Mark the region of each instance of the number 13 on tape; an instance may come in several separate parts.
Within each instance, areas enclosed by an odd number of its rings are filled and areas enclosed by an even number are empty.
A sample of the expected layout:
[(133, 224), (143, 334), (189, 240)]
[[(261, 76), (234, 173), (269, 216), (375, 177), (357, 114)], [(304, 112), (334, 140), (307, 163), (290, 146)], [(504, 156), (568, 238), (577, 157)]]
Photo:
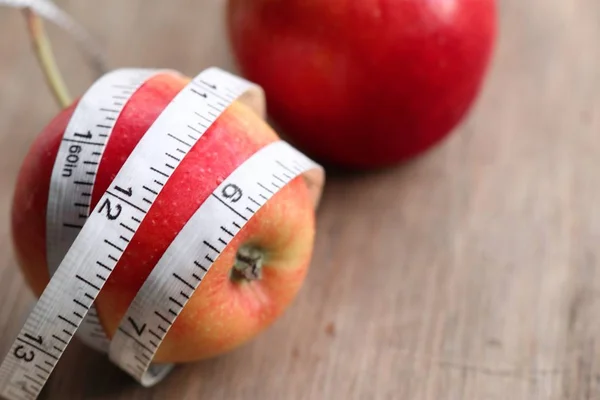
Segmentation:
[[(86, 218), (77, 235), (61, 245), (67, 251), (0, 367), (0, 394), (10, 400), (35, 400), (74, 335), (90, 311), (96, 298), (161, 190), (186, 154), (226, 108), (235, 100), (245, 102), (262, 115), (264, 111), (263, 93), (260, 88), (240, 78), (218, 69), (212, 68), (199, 73), (168, 105), (144, 135), (96, 206)], [(110, 359), (146, 387), (161, 380), (171, 369), (172, 365), (153, 365), (152, 360), (159, 346), (186, 303), (200, 284), (204, 276), (223, 250), (250, 219), (277, 191), (299, 175), (303, 175), (317, 206), (324, 179), (323, 169), (285, 142), (279, 141), (262, 148), (243, 163), (224, 180), (198, 209), (167, 249), (134, 299), (110, 344), (99, 343), (96, 348), (103, 350), (108, 345)], [(97, 122), (101, 116), (95, 115), (93, 106), (84, 120)], [(115, 75), (105, 81), (115, 86)], [(123, 77), (131, 78), (131, 73), (121, 73)], [(146, 71), (137, 77), (152, 75)], [(102, 93), (102, 88), (95, 87), (94, 91)], [(61, 202), (51, 197), (48, 202)]]

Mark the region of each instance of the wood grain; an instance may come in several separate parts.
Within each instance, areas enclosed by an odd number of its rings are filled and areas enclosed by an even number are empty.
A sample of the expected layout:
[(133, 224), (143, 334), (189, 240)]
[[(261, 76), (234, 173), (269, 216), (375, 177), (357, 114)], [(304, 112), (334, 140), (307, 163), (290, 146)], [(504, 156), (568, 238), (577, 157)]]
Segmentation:
[[(320, 212), (315, 258), (306, 284), (292, 308), (272, 328), (247, 346), (220, 358), (181, 367), (154, 389), (141, 389), (101, 356), (76, 343), (71, 346), (40, 398), (44, 399), (375, 399), (460, 400), (600, 399), (600, 345), (595, 341), (600, 334), (600, 206), (600, 3), (596, 0), (500, 0), (501, 34), (489, 79), (471, 115), (449, 140), (418, 160), (390, 170), (366, 174), (330, 175)], [(177, 0), (172, 2), (142, 0), (86, 2), (72, 0), (59, 3), (106, 43), (111, 67), (128, 66), (172, 67), (191, 75), (211, 64), (235, 70), (223, 34), (223, 0)], [(5, 353), (34, 301), (16, 267), (8, 229), (10, 201), (17, 171), (31, 140), (56, 111), (29, 46), (23, 21), (17, 10), (0, 9), (0, 355)], [(94, 78), (71, 40), (59, 30), (50, 28), (60, 62), (74, 93), (81, 93)]]

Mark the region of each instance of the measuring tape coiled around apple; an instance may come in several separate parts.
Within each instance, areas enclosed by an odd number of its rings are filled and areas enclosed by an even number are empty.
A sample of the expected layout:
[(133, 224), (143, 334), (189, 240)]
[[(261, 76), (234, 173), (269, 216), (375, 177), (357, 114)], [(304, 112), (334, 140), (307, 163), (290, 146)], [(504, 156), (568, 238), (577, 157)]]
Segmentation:
[[(46, 218), (46, 248), (49, 273), (52, 276), (82, 228), (89, 215), (91, 199), (96, 176), (106, 145), (119, 116), (130, 98), (143, 83), (161, 71), (144, 69), (118, 69), (105, 75), (95, 82), (80, 99), (65, 130), (54, 165), (51, 178)], [(109, 341), (99, 322), (97, 312), (92, 305), (76, 335), (87, 345), (99, 351), (108, 352)]]
[[(164, 185), (187, 153), (201, 136), (228, 106), (237, 99), (249, 105), (260, 115), (265, 115), (262, 89), (244, 80), (214, 67), (202, 72), (180, 91), (159, 116), (139, 142), (80, 230), (38, 301), (0, 367), (0, 394), (10, 400), (35, 399), (92, 306), (94, 301)], [(148, 365), (131, 370), (129, 341), (121, 339), (110, 349), (111, 358), (147, 386), (159, 380), (169, 371), (169, 366), (150, 366), (148, 378), (142, 378)], [(313, 168), (306, 176), (312, 176), (312, 190), (316, 205), (323, 181), (322, 169), (289, 147), (297, 160), (292, 165), (301, 170)], [(268, 165), (272, 160), (260, 151), (256, 154), (262, 164)], [(244, 162), (232, 175), (249, 169)], [(139, 309), (131, 308), (127, 313), (138, 318)], [(171, 159), (167, 154), (180, 153), (179, 161)], [(146, 304), (141, 293), (136, 304)], [(120, 357), (117, 346), (121, 346), (126, 356)], [(222, 213), (223, 221), (227, 222), (231, 216)], [(215, 229), (212, 225), (201, 229)], [(257, 159), (253, 155), (247, 162)], [(144, 187), (153, 188), (150, 193)], [(177, 237), (176, 243), (183, 241)]]

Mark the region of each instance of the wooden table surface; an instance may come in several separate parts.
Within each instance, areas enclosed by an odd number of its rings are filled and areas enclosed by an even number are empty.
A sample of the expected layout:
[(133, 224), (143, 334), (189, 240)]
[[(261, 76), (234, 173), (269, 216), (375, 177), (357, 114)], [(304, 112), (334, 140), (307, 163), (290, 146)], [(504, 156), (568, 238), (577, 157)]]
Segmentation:
[[(319, 214), (318, 233), (314, 260), (305, 287), (289, 311), (267, 332), (239, 350), (216, 359), (180, 367), (157, 387), (143, 390), (104, 358), (76, 343), (71, 345), (40, 398), (45, 399), (391, 399), (423, 400), (544, 399), (600, 399), (600, 279), (600, 2), (596, 0), (500, 0), (501, 33), (489, 78), (472, 114), (448, 141), (415, 162), (386, 171), (352, 175), (330, 175)], [(172, 67), (191, 75), (211, 64), (235, 70), (222, 32), (223, 0), (141, 0), (69, 1), (58, 2), (106, 44), (111, 68), (122, 66)], [(2, 7), (0, 11), (0, 354), (5, 354), (34, 300), (18, 271), (9, 239), (9, 207), (17, 170), (32, 139), (57, 110), (30, 49), (20, 12)], [(73, 93), (81, 93), (95, 78), (70, 39), (58, 29), (50, 28), (61, 64)]]

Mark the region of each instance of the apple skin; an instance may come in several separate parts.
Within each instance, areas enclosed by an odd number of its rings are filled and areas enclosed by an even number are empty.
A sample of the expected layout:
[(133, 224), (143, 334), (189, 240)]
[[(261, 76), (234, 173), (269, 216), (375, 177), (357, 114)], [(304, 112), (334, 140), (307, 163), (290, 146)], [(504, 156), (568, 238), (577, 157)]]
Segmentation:
[[(299, 177), (288, 184), (260, 209), (220, 255), (172, 327), (155, 357), (155, 362), (187, 362), (214, 356), (231, 350), (254, 337), (277, 319), (295, 297), (305, 278), (312, 254), (315, 226), (313, 203), (303, 178)], [(216, 187), (238, 166), (260, 148), (279, 139), (276, 133), (252, 111), (241, 103), (234, 103), (220, 117), (189, 152), (166, 184), (140, 226), (96, 301), (99, 317), (108, 335), (112, 337), (131, 302), (154, 266), (185, 223)], [(56, 116), (35, 140), (20, 170), (12, 205), (12, 233), (18, 261), (31, 288), (39, 296), (49, 281), (47, 269), (45, 235), (46, 211), (51, 173), (63, 132), (74, 109), (73, 104)], [(100, 164), (92, 196), (92, 208), (96, 204), (136, 144), (167, 104), (187, 84), (187, 78), (165, 73), (148, 80), (132, 97), (118, 119)], [(243, 244), (252, 244), (263, 250), (265, 258), (262, 279), (253, 281), (232, 281), (229, 276), (237, 250)]]
[(227, 13), (228, 31), (233, 51), (243, 75), (262, 86), (266, 91), (269, 114), (295, 144), (317, 159), (344, 167), (357, 168), (376, 168), (389, 166), (421, 154), (446, 137), (467, 113), (479, 92), (489, 63), (496, 37), (496, 0), (229, 0)]

